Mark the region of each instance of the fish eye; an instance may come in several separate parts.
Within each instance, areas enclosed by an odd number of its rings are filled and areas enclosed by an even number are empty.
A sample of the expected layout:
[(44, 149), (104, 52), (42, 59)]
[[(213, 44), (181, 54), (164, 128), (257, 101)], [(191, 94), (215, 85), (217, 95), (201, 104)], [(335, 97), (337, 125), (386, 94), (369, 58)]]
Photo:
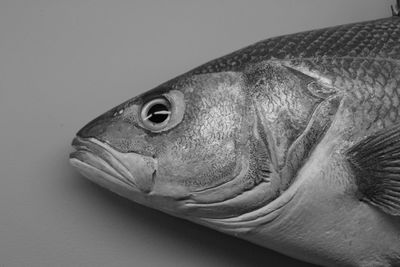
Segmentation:
[(138, 124), (139, 126), (155, 133), (166, 131), (171, 129), (178, 125), (183, 119), (185, 111), (185, 104), (184, 95), (181, 91), (175, 90), (171, 90), (159, 96), (151, 99), (143, 104), (138, 111)]
[(160, 130), (166, 126), (171, 116), (171, 103), (167, 99), (163, 98), (157, 98), (150, 101), (143, 105), (141, 112), (141, 119), (145, 127), (151, 130), (155, 131)]

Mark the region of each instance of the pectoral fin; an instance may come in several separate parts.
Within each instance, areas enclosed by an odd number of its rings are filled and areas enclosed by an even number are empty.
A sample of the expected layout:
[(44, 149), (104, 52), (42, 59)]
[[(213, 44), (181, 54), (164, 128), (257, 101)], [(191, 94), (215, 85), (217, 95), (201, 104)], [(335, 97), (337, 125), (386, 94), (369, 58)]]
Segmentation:
[(384, 129), (377, 132), (372, 135), (367, 137), (348, 150), (347, 155), (351, 166), (354, 172), (358, 189), (361, 194), (361, 199), (379, 208), (383, 211), (394, 216), (400, 216), (400, 124), (388, 129)]

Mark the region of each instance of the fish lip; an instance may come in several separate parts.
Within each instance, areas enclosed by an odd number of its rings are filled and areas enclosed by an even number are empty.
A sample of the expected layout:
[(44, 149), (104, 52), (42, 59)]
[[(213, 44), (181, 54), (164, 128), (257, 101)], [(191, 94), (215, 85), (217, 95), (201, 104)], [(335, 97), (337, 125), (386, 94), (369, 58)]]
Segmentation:
[[(114, 155), (107, 146), (98, 140), (94, 138), (84, 138), (77, 136), (73, 139), (71, 144), (75, 151), (71, 152), (69, 156), (70, 160), (77, 160), (107, 174), (113, 177), (124, 184), (136, 190), (140, 190), (137, 185), (133, 176), (127, 167)], [(91, 160), (87, 160), (88, 157)]]

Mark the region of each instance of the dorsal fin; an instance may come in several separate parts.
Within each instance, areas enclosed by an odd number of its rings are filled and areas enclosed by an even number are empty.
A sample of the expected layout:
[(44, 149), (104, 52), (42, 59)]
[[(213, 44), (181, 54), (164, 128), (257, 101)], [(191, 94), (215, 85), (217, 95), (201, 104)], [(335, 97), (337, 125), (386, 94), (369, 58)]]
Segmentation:
[(358, 189), (362, 196), (361, 199), (379, 208), (383, 211), (391, 215), (400, 216), (400, 124), (388, 129), (383, 129), (365, 138), (349, 149), (347, 153), (350, 164), (354, 172)]

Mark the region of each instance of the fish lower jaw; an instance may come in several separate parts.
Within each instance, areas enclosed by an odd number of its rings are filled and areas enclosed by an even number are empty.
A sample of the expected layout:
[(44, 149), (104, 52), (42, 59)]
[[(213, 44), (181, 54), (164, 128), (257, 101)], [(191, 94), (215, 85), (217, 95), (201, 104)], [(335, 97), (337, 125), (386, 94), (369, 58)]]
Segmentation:
[[(73, 141), (72, 145), (76, 151), (70, 154), (71, 164), (77, 168), (80, 172), (84, 171), (86, 177), (98, 176), (113, 181), (117, 181), (133, 191), (139, 191), (145, 194), (149, 193), (153, 187), (153, 179), (157, 169), (157, 160), (151, 157), (141, 155), (133, 152), (125, 153), (116, 150), (107, 143), (101, 141), (95, 138), (81, 138), (77, 136)], [(89, 165), (91, 171), (88, 172)]]
[[(127, 189), (135, 191), (139, 191), (136, 185), (131, 181), (123, 176), (103, 161), (101, 168), (93, 164), (89, 163), (85, 160), (80, 159), (80, 155), (87, 153), (86, 157), (90, 157), (88, 152), (78, 151), (71, 154), (70, 159), (70, 164), (78, 170), (78, 172), (90, 180), (96, 183), (103, 184), (103, 180), (117, 185), (120, 187), (124, 187)], [(102, 161), (101, 159), (95, 159), (98, 161)]]
[(141, 192), (140, 190), (133, 186), (129, 185), (125, 182), (118, 178), (108, 173), (74, 157), (70, 157), (70, 164), (76, 168), (83, 176), (92, 182), (123, 197), (143, 205), (147, 205), (146, 195)]
[[(150, 207), (164, 212), (179, 217), (178, 211), (182, 210), (182, 206), (183, 200), (181, 201), (170, 196), (171, 190), (177, 190), (175, 187), (170, 190), (167, 190), (169, 194), (162, 194), (161, 189), (167, 189), (153, 182), (156, 171), (156, 159), (134, 153), (122, 153), (114, 150), (106, 144), (104, 144), (97, 140), (91, 138), (90, 140), (77, 138), (73, 142), (73, 147), (77, 150), (70, 154), (70, 163), (80, 173), (89, 180), (123, 197), (131, 200), (142, 205)], [(175, 193), (182, 195), (180, 191)]]
[(71, 165), (75, 167), (82, 173), (87, 177), (94, 176), (103, 177), (103, 179), (109, 179), (123, 184), (128, 187), (137, 188), (137, 186), (132, 175), (127, 168), (120, 163), (113, 155), (104, 149), (102, 147), (91, 142), (84, 142), (76, 139), (73, 141), (73, 145), (76, 150), (70, 154), (70, 159)]
[(127, 183), (118, 177), (115, 176), (81, 160), (75, 157), (70, 157), (70, 164), (76, 168), (80, 174), (92, 182), (110, 191), (141, 205), (155, 209), (176, 217), (180, 217), (185, 219), (179, 211), (182, 210), (182, 203), (167, 197), (158, 196), (143, 192), (137, 187)]

